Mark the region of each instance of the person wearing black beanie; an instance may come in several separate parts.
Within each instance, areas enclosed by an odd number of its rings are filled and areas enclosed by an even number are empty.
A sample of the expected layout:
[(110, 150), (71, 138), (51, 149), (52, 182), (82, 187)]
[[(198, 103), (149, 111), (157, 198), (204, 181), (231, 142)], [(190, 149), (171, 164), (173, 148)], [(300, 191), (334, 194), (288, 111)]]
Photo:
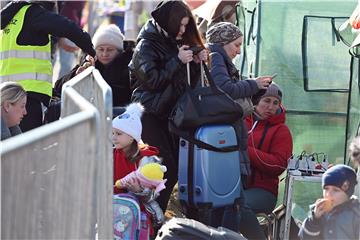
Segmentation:
[(355, 171), (351, 167), (341, 164), (339, 164), (330, 168), (323, 174), (322, 178), (323, 198), (317, 200), (314, 204), (310, 206), (311, 210), (311, 215), (304, 221), (299, 233), (300, 239), (359, 239), (360, 235), (359, 227), (360, 225), (360, 201), (353, 195), (355, 186), (357, 184)]
[[(131, 86), (133, 90), (132, 97), (132, 102), (140, 102), (144, 106), (145, 110), (141, 120), (143, 125), (142, 140), (146, 143), (158, 147), (160, 151), (160, 156), (163, 160), (163, 164), (167, 167), (167, 171), (164, 176), (167, 180), (166, 187), (160, 194), (157, 200), (163, 211), (165, 211), (172, 191), (174, 186), (177, 182), (178, 170), (178, 156), (179, 138), (168, 131), (168, 120), (172, 109), (175, 105), (179, 97), (184, 93), (187, 82), (187, 69), (186, 65), (190, 63), (190, 80), (192, 87), (196, 85), (200, 76), (200, 61), (207, 60), (207, 52), (205, 48), (191, 11), (187, 4), (182, 1), (167, 0), (160, 2), (156, 8), (151, 12), (152, 19), (147, 22), (140, 31), (137, 40), (137, 45), (131, 61), (129, 65)], [(189, 47), (197, 47), (203, 50), (199, 52), (193, 52)]]

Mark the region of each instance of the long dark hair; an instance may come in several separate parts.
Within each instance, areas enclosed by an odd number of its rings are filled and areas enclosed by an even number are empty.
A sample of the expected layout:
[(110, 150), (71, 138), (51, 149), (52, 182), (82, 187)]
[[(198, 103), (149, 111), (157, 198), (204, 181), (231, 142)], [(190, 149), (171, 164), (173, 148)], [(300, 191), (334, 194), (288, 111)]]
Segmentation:
[(191, 47), (195, 46), (199, 46), (204, 47), (203, 41), (199, 32), (193, 15), (189, 7), (185, 2), (177, 0), (166, 0), (159, 3), (158, 5), (151, 14), (159, 26), (165, 30), (171, 37), (175, 38), (180, 30), (181, 20), (185, 17), (189, 17), (189, 22), (183, 35), (183, 38), (180, 44), (185, 44)]
[(181, 42), (184, 44), (191, 46), (200, 46), (204, 48), (204, 44), (200, 33), (197, 27), (195, 19), (189, 7), (185, 2), (179, 1), (180, 5), (183, 6), (183, 10), (184, 12), (179, 11), (175, 11), (170, 18), (170, 20), (173, 18), (177, 20), (177, 21), (172, 22), (175, 23), (171, 26), (175, 26), (178, 33), (180, 29), (181, 20), (185, 17), (189, 17), (189, 22), (186, 27), (186, 31), (184, 33), (182, 37), (183, 38)]

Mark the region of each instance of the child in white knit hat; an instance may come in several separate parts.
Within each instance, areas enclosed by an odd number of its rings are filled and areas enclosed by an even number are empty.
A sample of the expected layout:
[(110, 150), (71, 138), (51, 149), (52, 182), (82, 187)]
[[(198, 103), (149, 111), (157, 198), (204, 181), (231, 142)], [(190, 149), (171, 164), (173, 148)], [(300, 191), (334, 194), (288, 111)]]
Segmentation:
[[(126, 111), (112, 120), (112, 129), (113, 135), (112, 139), (114, 147), (114, 194), (121, 193), (128, 191), (133, 193), (138, 196), (144, 207), (148, 215), (152, 220), (152, 224), (161, 224), (164, 220), (163, 212), (155, 200), (156, 196), (149, 190), (140, 186), (140, 183), (135, 180), (128, 181), (120, 188), (115, 186), (116, 181), (125, 177), (130, 173), (136, 171), (139, 166), (141, 167), (144, 161), (148, 161), (149, 157), (153, 159), (155, 163), (160, 163), (160, 159), (155, 157), (160, 153), (157, 148), (142, 143), (141, 139), (142, 127), (141, 118), (144, 108), (140, 103), (132, 103), (126, 107)], [(150, 234), (154, 233), (151, 227)], [(149, 221), (148, 225), (152, 225)]]
[[(114, 147), (114, 184), (118, 180), (124, 177), (131, 172), (136, 170), (142, 157), (147, 156), (155, 156), (159, 154), (159, 152), (157, 148), (143, 144), (141, 140), (142, 127), (141, 118), (144, 108), (140, 103), (132, 103), (126, 107), (126, 111), (122, 114), (114, 118), (112, 122), (112, 129), (113, 135), (112, 139)], [(128, 184), (125, 188), (133, 192), (137, 192), (141, 190), (136, 182), (132, 184)], [(114, 193), (124, 192), (121, 189), (114, 188)]]

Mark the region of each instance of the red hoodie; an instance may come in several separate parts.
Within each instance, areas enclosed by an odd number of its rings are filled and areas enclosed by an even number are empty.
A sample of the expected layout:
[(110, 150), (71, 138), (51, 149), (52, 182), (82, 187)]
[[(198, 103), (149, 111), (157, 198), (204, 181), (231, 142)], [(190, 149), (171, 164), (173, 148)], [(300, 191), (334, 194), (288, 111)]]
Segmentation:
[[(156, 147), (145, 145), (141, 145), (140, 148), (140, 155), (138, 159), (137, 159), (135, 163), (131, 163), (130, 161), (126, 159), (125, 154), (122, 150), (118, 149), (113, 150), (114, 156), (114, 186), (116, 181), (124, 177), (128, 174), (137, 169), (139, 162), (140, 161), (142, 157), (147, 156), (159, 155), (159, 151)], [(123, 191), (115, 187), (114, 188), (114, 194), (122, 193)]]
[[(267, 119), (259, 120), (254, 128), (248, 136), (248, 150), (252, 174), (249, 176), (248, 183), (246, 188), (261, 188), (271, 192), (276, 196), (278, 193), (279, 175), (287, 168), (288, 160), (291, 157), (293, 145), (292, 138), (289, 128), (285, 124), (285, 111), (284, 107), (281, 107), (282, 112)], [(256, 121), (255, 121), (254, 116), (250, 116), (245, 119), (248, 130), (252, 129)], [(263, 143), (260, 149), (258, 149), (261, 139), (264, 135)], [(269, 127), (265, 133), (265, 127)]]

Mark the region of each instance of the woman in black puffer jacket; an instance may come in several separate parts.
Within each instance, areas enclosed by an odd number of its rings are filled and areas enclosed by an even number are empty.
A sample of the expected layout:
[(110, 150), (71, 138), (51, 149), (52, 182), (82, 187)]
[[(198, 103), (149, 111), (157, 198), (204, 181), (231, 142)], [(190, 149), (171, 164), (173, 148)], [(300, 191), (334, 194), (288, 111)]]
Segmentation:
[(203, 50), (196, 55), (189, 48), (195, 46), (204, 47), (193, 16), (188, 6), (181, 1), (162, 1), (151, 14), (153, 18), (146, 23), (139, 34), (134, 54), (132, 60), (129, 65), (130, 71), (131, 86), (134, 90), (132, 96), (132, 101), (137, 102), (141, 102), (145, 108), (145, 112), (142, 118), (143, 129), (142, 136), (142, 140), (146, 143), (159, 148), (163, 163), (168, 167), (164, 177), (167, 178), (166, 189), (161, 192), (158, 201), (163, 211), (165, 211), (172, 190), (177, 181), (178, 167), (178, 138), (169, 132), (168, 127), (168, 117), (177, 100), (184, 92), (187, 79), (186, 64), (190, 62), (191, 78), (191, 86), (195, 86), (200, 76), (200, 68), (199, 61), (207, 59), (207, 51)]

